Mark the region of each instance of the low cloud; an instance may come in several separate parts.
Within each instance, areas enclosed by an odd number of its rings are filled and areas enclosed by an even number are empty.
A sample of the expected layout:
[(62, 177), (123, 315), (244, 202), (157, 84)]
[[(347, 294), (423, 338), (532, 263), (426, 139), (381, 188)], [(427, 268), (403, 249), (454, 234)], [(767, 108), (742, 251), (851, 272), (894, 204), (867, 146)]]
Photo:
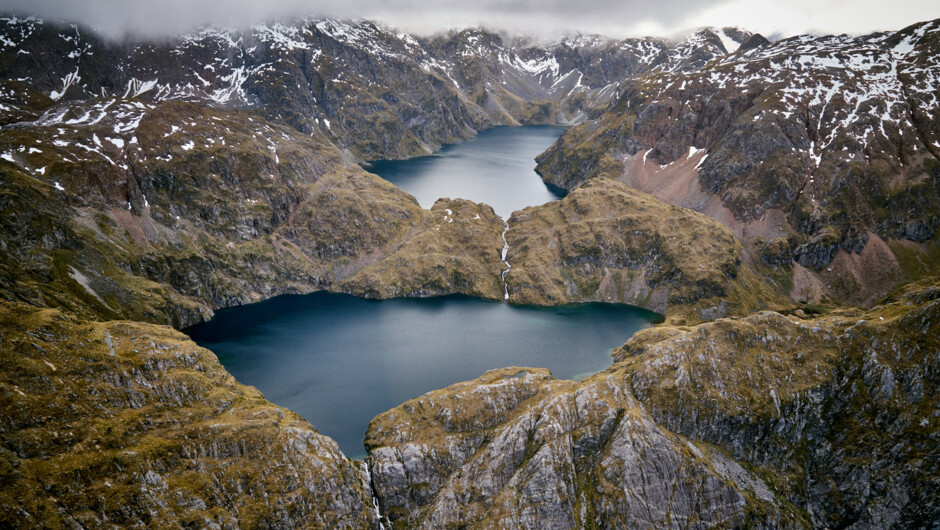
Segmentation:
[(684, 29), (705, 25), (737, 25), (767, 34), (790, 35), (803, 32), (860, 33), (885, 29), (897, 29), (913, 22), (940, 17), (940, 4), (934, 0), (857, 1), (831, 0), (796, 0), (782, 4), (765, 0), (676, 0), (672, 1), (620, 0), (442, 0), (248, 0), (0, 0), (0, 11), (37, 16), (50, 20), (75, 22), (92, 27), (113, 38), (154, 38), (182, 33), (203, 24), (242, 28), (274, 19), (287, 19), (305, 16), (324, 16), (374, 19), (411, 33), (428, 34), (457, 26), (475, 25), (536, 36), (546, 36), (572, 32), (599, 33), (615, 37), (671, 34)]
[(549, 34), (578, 31), (624, 36), (631, 30), (645, 25), (652, 29), (670, 27), (678, 12), (684, 15), (694, 14), (721, 1), (678, 0), (667, 6), (662, 2), (649, 2), (638, 0), (590, 0), (579, 2), (568, 0), (440, 0), (436, 1), (412, 0), (264, 0), (0, 0), (0, 10), (21, 14), (33, 14), (49, 20), (75, 22), (92, 27), (111, 37), (154, 37), (178, 34), (204, 23), (241, 28), (269, 20), (307, 16), (325, 16), (375, 19), (412, 33), (427, 34), (457, 26), (478, 25), (520, 33)]

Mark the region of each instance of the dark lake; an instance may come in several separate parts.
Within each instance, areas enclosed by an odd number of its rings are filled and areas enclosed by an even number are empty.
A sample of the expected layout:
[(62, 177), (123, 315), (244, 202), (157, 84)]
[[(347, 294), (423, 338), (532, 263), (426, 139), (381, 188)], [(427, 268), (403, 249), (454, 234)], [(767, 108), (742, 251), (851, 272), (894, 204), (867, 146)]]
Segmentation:
[(430, 208), (440, 197), (461, 198), (489, 204), (499, 216), (507, 219), (513, 211), (559, 199), (564, 192), (549, 189), (534, 170), (536, 165), (535, 158), (557, 140), (565, 128), (556, 126), (526, 126), (522, 127), (499, 127), (480, 132), (475, 138), (458, 144), (448, 145), (432, 155), (400, 161), (375, 161), (367, 170), (391, 182), (415, 197), (424, 208)]
[(555, 377), (575, 379), (603, 370), (611, 364), (610, 350), (623, 344), (634, 332), (658, 319), (656, 314), (626, 305), (588, 304), (551, 308), (518, 306), (460, 296), (419, 299), (368, 300), (346, 295), (321, 292), (308, 295), (288, 295), (253, 304), (220, 310), (212, 320), (185, 330), (199, 344), (215, 352), (226, 369), (242, 383), (258, 387), (270, 401), (299, 413), (322, 433), (335, 439), (348, 457), (364, 457), (363, 438), (368, 422), (376, 415), (431, 390), (478, 377), (488, 370), (512, 365), (549, 368)]

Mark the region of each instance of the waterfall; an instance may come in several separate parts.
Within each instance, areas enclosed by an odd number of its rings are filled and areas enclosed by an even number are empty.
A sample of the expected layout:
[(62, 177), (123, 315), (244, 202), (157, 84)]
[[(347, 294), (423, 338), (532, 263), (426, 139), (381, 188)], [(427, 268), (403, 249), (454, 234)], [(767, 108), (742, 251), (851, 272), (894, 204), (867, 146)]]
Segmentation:
[(506, 233), (508, 232), (509, 228), (508, 222), (504, 221), (505, 227), (501, 235), (504, 243), (502, 250), (501, 257), (502, 262), (507, 268), (501, 273), (501, 277), (504, 287), (504, 300), (508, 300), (509, 298), (508, 284), (506, 282), (506, 276), (513, 267), (508, 263), (507, 258), (509, 247), (506, 237)]
[(367, 459), (364, 459), (361, 463), (362, 470), (365, 476), (365, 482), (368, 486), (371, 496), (373, 508), (379, 524), (379, 528), (382, 530), (386, 530), (386, 528), (382, 521), (382, 517), (380, 511), (379, 501), (376, 495), (369, 464)]

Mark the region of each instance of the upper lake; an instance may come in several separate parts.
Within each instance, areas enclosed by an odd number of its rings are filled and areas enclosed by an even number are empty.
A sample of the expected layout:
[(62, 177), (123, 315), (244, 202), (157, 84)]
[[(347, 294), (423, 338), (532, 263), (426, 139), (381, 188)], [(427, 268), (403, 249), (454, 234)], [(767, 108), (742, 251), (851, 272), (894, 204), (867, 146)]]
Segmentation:
[(240, 382), (257, 387), (271, 401), (299, 413), (324, 434), (336, 440), (346, 455), (355, 458), (364, 456), (363, 441), (368, 422), (377, 415), (425, 392), (478, 377), (488, 370), (509, 366), (548, 367), (557, 378), (577, 379), (611, 366), (611, 350), (623, 344), (634, 332), (656, 320), (658, 315), (635, 307), (597, 303), (548, 308), (519, 306), (461, 296), (416, 299), (368, 300), (346, 295), (321, 292), (308, 295), (285, 295), (262, 302), (219, 310), (213, 319), (185, 330), (198, 344), (215, 352), (226, 369)]
[(522, 127), (498, 127), (481, 132), (474, 138), (458, 144), (447, 145), (433, 155), (398, 161), (377, 161), (365, 169), (376, 174), (414, 196), (422, 207), (429, 208), (441, 197), (466, 199), (492, 206), (496, 214), (506, 219), (516, 210), (560, 199), (563, 191), (549, 189), (534, 170), (536, 166), (535, 157), (552, 145), (565, 130), (561, 126), (526, 126)]

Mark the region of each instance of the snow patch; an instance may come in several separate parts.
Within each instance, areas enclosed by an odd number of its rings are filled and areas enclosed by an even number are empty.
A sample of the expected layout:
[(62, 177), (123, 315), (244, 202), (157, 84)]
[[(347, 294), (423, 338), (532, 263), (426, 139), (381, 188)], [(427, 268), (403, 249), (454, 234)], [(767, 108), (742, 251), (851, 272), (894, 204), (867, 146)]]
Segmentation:
[(58, 101), (63, 96), (70, 86), (76, 83), (82, 79), (79, 75), (79, 70), (80, 69), (76, 68), (75, 72), (71, 73), (67, 75), (62, 79), (63, 87), (61, 91), (53, 90), (50, 94), (51, 99)]
[(127, 88), (121, 98), (135, 97), (135, 98), (151, 90), (157, 86), (157, 79), (146, 81), (141, 81), (135, 78), (128, 81)]
[(696, 170), (700, 168), (708, 157), (708, 154), (704, 154), (702, 158), (696, 165), (694, 168)]
[(719, 29), (715, 32), (721, 41), (723, 46), (729, 54), (736, 52), (740, 47), (740, 43), (736, 42), (725, 33), (723, 29)]
[(235, 96), (244, 99), (245, 95), (242, 87), (248, 79), (250, 73), (246, 71), (244, 67), (240, 67), (235, 69), (228, 75), (220, 77), (221, 80), (229, 83), (228, 86), (214, 91), (208, 96), (218, 103), (223, 104), (229, 101)]

